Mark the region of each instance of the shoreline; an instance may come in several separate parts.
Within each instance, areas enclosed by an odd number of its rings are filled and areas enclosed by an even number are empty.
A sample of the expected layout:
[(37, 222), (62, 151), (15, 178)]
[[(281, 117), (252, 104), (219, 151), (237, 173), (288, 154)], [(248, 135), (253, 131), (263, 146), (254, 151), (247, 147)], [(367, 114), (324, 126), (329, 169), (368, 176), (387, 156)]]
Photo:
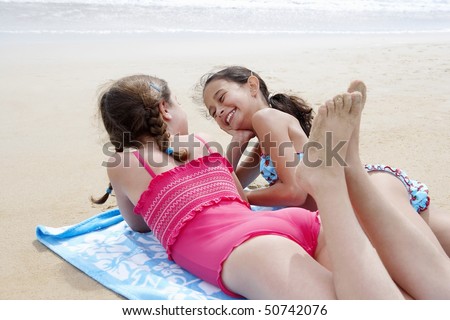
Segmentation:
[(370, 44), (377, 40), (384, 40), (383, 44), (388, 44), (393, 42), (416, 41), (436, 42), (439, 41), (450, 41), (450, 29), (446, 30), (401, 31), (389, 31), (333, 32), (310, 31), (300, 32), (278, 31), (268, 32), (264, 31), (259, 33), (248, 31), (239, 32), (225, 31), (175, 31), (171, 32), (141, 31), (132, 30), (128, 31), (72, 31), (68, 30), (54, 31), (50, 30), (36, 31), (21, 31), (13, 32), (0, 30), (0, 37), (7, 41), (16, 42), (28, 42), (33, 40), (33, 38), (41, 38), (41, 40), (56, 41), (71, 41), (76, 39), (84, 41), (106, 39), (115, 41), (120, 40), (135, 40), (139, 38), (162, 39), (166, 39), (170, 41), (184, 39), (184, 40), (195, 39), (210, 41), (219, 38), (223, 40), (235, 40), (238, 38), (250, 40), (252, 39), (259, 40), (284, 41), (292, 39), (307, 39), (311, 45), (324, 40), (340, 39), (338, 40), (347, 39), (353, 43), (355, 38)]
[(4, 256), (0, 278), (4, 285), (0, 299), (122, 299), (51, 252), (36, 240), (35, 229), (38, 224), (59, 227), (77, 223), (115, 204), (111, 200), (104, 206), (93, 206), (88, 197), (102, 194), (108, 182), (105, 169), (101, 165), (107, 155), (101, 150), (104, 140), (95, 115), (96, 94), (100, 86), (108, 80), (135, 73), (148, 73), (165, 79), (182, 104), (188, 109), (190, 130), (207, 132), (225, 146), (230, 139), (214, 123), (203, 117), (200, 106), (193, 103), (194, 87), (202, 75), (219, 66), (235, 64), (244, 65), (258, 72), (273, 92), (292, 91), (304, 97), (316, 109), (321, 102), (346, 89), (351, 80), (358, 78), (364, 80), (368, 87), (368, 103), (363, 115), (361, 149), (364, 162), (383, 163), (404, 169), (412, 177), (429, 185), (433, 205), (438, 205), (450, 212), (449, 173), (447, 168), (450, 151), (450, 93), (447, 87), (450, 82), (450, 34), (381, 35), (374, 36), (360, 35), (320, 35), (283, 36), (207, 34), (193, 37), (185, 34), (123, 35), (0, 35), (0, 68), (4, 80), (0, 90), (0, 134), (5, 152), (2, 158), (2, 206), (0, 220), (5, 231), (0, 238)]

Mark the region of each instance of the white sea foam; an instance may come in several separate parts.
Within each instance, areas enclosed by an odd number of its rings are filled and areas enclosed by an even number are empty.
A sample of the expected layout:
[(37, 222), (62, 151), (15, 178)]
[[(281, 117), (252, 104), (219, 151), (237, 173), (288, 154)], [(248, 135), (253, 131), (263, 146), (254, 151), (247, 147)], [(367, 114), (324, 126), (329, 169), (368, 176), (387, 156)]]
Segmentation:
[(306, 10), (345, 11), (383, 11), (387, 12), (392, 11), (406, 12), (413, 11), (421, 12), (434, 11), (450, 11), (450, 2), (447, 0), (312, 0), (308, 1), (294, 0), (226, 0), (222, 1), (208, 0), (0, 0), (0, 2), (9, 3), (29, 3), (52, 4), (87, 4), (108, 5), (155, 6), (178, 7), (228, 8), (302, 8)]
[(426, 32), (447, 32), (450, 28), (450, 0), (320, 0), (316, 1), (288, 0), (239, 0), (217, 1), (195, 0), (39, 0), (0, 0), (0, 33), (145, 33), (158, 32), (235, 33), (282, 33), (286, 34), (307, 33), (399, 33)]

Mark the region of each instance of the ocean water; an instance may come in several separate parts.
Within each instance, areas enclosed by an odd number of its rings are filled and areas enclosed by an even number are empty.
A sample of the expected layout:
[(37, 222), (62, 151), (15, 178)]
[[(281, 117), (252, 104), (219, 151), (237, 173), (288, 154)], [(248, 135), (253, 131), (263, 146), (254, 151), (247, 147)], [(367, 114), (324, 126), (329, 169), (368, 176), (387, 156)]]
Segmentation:
[(0, 0), (0, 34), (37, 34), (52, 33), (56, 34), (75, 33), (82, 34), (86, 33), (99, 34), (124, 33), (124, 34), (169, 32), (216, 33), (270, 34), (358, 33), (363, 34), (443, 32), (450, 32), (450, 0), (319, 0), (315, 1), (291, 0), (225, 0), (221, 1), (191, 0), (6, 0)]

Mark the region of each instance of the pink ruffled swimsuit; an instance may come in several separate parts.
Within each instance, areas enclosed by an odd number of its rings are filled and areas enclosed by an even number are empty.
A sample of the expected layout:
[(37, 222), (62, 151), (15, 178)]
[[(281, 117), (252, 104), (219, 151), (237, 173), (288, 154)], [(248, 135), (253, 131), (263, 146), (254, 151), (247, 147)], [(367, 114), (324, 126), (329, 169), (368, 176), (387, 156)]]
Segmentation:
[(202, 279), (219, 287), (226, 293), (235, 297), (240, 297), (226, 288), (221, 279), (222, 265), (234, 248), (253, 237), (261, 235), (273, 234), (286, 237), (296, 242), (312, 256), (316, 248), (320, 225), (317, 212), (312, 212), (299, 208), (288, 208), (276, 211), (252, 211), (248, 203), (242, 200), (235, 185), (231, 165), (219, 153), (213, 153), (157, 175), (153, 171), (136, 151), (135, 154), (152, 177), (147, 190), (143, 192), (134, 210), (138, 214), (142, 215), (149, 226), (166, 250), (169, 258), (185, 269)]

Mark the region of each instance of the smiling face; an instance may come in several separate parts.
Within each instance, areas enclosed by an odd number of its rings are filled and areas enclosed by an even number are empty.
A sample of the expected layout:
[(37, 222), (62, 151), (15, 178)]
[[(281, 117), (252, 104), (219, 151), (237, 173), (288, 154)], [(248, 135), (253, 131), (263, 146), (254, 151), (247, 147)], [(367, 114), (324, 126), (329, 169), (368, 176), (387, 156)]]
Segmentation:
[(210, 81), (205, 87), (203, 93), (203, 100), (208, 112), (215, 120), (222, 129), (226, 131), (233, 130), (252, 130), (251, 117), (259, 109), (260, 103), (258, 104), (257, 94), (252, 94), (249, 84), (240, 84), (221, 79)]

